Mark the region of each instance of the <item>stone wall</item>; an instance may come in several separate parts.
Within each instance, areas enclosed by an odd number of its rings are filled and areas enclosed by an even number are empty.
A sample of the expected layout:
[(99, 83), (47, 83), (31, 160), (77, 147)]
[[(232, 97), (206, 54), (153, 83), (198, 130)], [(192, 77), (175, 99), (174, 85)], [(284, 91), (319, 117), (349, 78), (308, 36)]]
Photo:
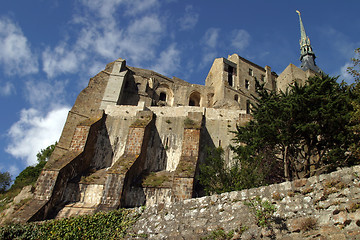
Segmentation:
[[(208, 235), (215, 230), (222, 229), (226, 232), (235, 230), (234, 239), (317, 239), (360, 239), (360, 166), (350, 167), (332, 173), (294, 181), (251, 189), (226, 193), (199, 198), (195, 198), (168, 204), (157, 204), (146, 208), (132, 230), (135, 234), (141, 234), (149, 239), (199, 239)], [(270, 228), (259, 227), (252, 210), (244, 203), (258, 196), (263, 200), (271, 202), (277, 209), (270, 223)]]

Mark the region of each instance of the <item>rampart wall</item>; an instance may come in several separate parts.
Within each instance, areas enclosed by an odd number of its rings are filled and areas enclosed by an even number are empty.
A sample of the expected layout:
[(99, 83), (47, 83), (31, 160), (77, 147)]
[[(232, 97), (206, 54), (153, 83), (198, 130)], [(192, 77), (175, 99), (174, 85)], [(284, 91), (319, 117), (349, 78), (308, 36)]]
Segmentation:
[[(213, 231), (223, 229), (225, 233), (235, 230), (234, 239), (258, 239), (262, 238), (269, 239), (360, 239), (360, 166), (349, 167), (332, 173), (294, 181), (251, 189), (226, 193), (198, 198), (190, 199), (178, 202), (165, 204), (157, 204), (147, 207), (133, 228), (133, 233), (140, 234), (148, 239), (199, 239), (208, 235)], [(256, 197), (259, 196), (262, 200), (271, 202), (277, 209), (270, 223), (270, 228), (259, 227), (252, 211), (245, 203)]]

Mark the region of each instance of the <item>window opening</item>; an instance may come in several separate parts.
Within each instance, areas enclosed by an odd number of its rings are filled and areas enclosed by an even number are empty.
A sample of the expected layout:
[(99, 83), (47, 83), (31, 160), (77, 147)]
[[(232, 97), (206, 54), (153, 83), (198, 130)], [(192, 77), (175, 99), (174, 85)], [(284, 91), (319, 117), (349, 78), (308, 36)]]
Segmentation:
[(228, 66), (228, 82), (230, 86), (233, 86), (233, 74), (234, 68), (230, 66)]
[(189, 106), (200, 106), (200, 97), (201, 99), (200, 93), (196, 92), (194, 92), (190, 95), (189, 100)]
[(166, 94), (167, 93), (161, 92), (159, 96), (159, 100), (162, 101), (166, 101)]
[(246, 103), (246, 113), (249, 114), (250, 114), (251, 109), (251, 105), (249, 100), (247, 100)]
[(250, 67), (249, 69), (249, 75), (252, 76), (253, 76), (253, 71)]
[(265, 79), (265, 75), (261, 75), (261, 81), (263, 81), (264, 83)]
[(248, 89), (249, 89), (250, 84), (249, 81), (250, 80), (245, 80), (245, 88)]

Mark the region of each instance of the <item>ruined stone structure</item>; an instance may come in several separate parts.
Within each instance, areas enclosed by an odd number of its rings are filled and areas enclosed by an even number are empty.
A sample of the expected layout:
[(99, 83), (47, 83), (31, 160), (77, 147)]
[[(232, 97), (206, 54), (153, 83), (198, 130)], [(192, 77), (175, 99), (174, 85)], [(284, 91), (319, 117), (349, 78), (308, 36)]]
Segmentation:
[[(78, 214), (90, 213), (101, 210), (109, 210), (121, 207), (130, 207), (182, 200), (198, 196), (195, 178), (198, 173), (198, 166), (204, 160), (207, 147), (216, 147), (220, 146), (224, 149), (226, 162), (231, 165), (232, 155), (230, 147), (236, 125), (242, 125), (249, 121), (250, 104), (255, 94), (255, 80), (265, 84), (265, 88), (277, 91), (284, 90), (295, 81), (302, 83), (309, 77), (317, 73), (316, 69), (311, 68), (301, 69), (291, 64), (279, 76), (273, 72), (269, 66), (262, 67), (235, 54), (225, 58), (215, 58), (204, 85), (192, 84), (175, 77), (169, 78), (153, 71), (127, 66), (125, 59), (119, 59), (107, 65), (105, 69), (89, 80), (88, 86), (81, 92), (69, 113), (60, 139), (49, 161), (39, 177), (33, 199), (16, 214), (18, 221), (29, 221), (65, 217)], [(312, 51), (302, 52), (302, 61), (307, 61), (315, 57)], [(306, 42), (308, 49), (310, 43)]]

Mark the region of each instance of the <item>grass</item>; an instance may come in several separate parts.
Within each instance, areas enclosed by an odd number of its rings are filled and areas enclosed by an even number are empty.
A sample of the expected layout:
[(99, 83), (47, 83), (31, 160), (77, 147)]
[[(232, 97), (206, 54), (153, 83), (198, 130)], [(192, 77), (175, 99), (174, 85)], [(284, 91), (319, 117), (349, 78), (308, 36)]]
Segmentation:
[(316, 228), (317, 224), (317, 220), (315, 218), (311, 217), (309, 217), (301, 219), (299, 223), (300, 225), (299, 224), (299, 229), (304, 232), (309, 231)]
[(144, 179), (142, 185), (148, 187), (157, 187), (162, 185), (163, 183), (168, 182), (169, 182), (170, 179), (168, 175), (165, 175), (160, 173), (156, 174), (157, 173), (152, 172)]
[(193, 120), (188, 117), (186, 117), (184, 121), (184, 127), (190, 129), (200, 129), (201, 127), (199, 123)]

